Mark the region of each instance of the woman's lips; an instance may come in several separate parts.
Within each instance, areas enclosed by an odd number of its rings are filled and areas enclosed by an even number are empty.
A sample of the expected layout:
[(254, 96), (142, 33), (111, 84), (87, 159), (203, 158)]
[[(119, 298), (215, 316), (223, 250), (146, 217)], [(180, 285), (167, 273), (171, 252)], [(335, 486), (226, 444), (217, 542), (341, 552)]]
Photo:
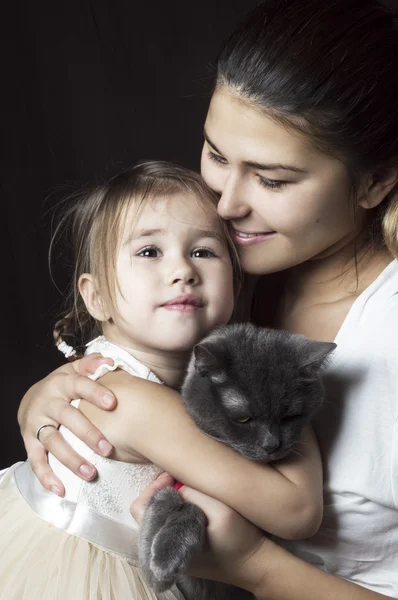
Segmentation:
[(245, 232), (237, 230), (233, 228), (231, 231), (233, 239), (237, 245), (248, 246), (261, 243), (277, 234), (277, 231), (263, 232)]

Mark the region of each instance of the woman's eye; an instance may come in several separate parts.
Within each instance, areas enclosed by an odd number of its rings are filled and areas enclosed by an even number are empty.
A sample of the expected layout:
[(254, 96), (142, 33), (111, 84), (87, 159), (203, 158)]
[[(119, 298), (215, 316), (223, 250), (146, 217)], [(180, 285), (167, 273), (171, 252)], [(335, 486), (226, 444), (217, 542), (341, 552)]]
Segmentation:
[(241, 423), (242, 424), (250, 422), (253, 419), (249, 416), (247, 416), (243, 417), (234, 419), (237, 423)]
[(157, 248), (152, 246), (150, 247), (146, 247), (137, 253), (137, 256), (147, 258), (156, 258), (160, 256), (161, 254), (160, 250)]
[(256, 175), (260, 184), (268, 189), (275, 190), (280, 190), (293, 182), (290, 182), (281, 180), (277, 180), (266, 178), (263, 177), (257, 174), (258, 175)]
[(194, 258), (212, 258), (216, 256), (216, 254), (211, 250), (207, 248), (199, 248), (192, 251), (191, 256)]
[(223, 165), (227, 164), (227, 163), (226, 159), (215, 153), (211, 151), (208, 151), (207, 154), (209, 159), (215, 163), (218, 164)]

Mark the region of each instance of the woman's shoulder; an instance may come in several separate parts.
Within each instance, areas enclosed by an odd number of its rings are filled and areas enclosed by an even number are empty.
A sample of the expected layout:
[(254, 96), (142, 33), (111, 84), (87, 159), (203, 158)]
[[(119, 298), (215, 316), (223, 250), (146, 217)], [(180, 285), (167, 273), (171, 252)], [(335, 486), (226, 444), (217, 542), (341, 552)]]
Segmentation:
[(376, 334), (385, 335), (389, 338), (391, 334), (398, 334), (398, 261), (394, 260), (389, 264), (369, 288), (362, 299), (363, 309), (364, 316)]
[(370, 284), (362, 292), (357, 298), (353, 304), (346, 318), (343, 329), (355, 337), (372, 336), (375, 340), (382, 337), (386, 342), (392, 334), (398, 334), (398, 261), (394, 260), (387, 265)]

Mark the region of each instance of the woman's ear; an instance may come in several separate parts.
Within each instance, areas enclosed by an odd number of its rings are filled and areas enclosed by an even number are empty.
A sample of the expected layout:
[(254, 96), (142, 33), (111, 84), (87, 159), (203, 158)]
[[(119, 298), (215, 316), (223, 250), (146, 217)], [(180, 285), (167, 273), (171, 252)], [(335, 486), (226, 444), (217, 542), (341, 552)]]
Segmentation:
[(367, 177), (363, 183), (358, 199), (358, 205), (365, 209), (371, 209), (377, 207), (398, 183), (398, 168), (387, 168), (387, 167), (378, 169), (369, 175)]
[(104, 304), (95, 284), (94, 278), (89, 273), (84, 273), (79, 277), (78, 286), (79, 290), (87, 309), (91, 316), (98, 321), (103, 322), (110, 320), (110, 316), (104, 307)]

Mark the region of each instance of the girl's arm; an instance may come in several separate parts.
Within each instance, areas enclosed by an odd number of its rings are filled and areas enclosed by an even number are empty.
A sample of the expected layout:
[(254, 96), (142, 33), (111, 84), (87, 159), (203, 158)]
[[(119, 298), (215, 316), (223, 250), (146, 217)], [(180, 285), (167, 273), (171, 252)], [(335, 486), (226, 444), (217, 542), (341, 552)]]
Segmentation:
[(86, 480), (92, 479), (96, 474), (95, 468), (73, 450), (65, 441), (60, 433), (54, 427), (48, 427), (42, 430), (39, 441), (36, 437), (37, 430), (44, 424), (51, 424), (57, 427), (61, 424), (66, 426), (92, 449), (100, 454), (107, 456), (112, 452), (112, 447), (101, 432), (77, 409), (69, 403), (75, 398), (84, 398), (105, 410), (112, 410), (116, 405), (116, 400), (112, 393), (100, 384), (89, 379), (87, 375), (94, 372), (102, 363), (113, 364), (112, 360), (95, 353), (82, 359), (64, 365), (31, 387), (22, 399), (18, 412), (18, 419), (28, 458), (33, 470), (44, 488), (61, 496), (65, 493), (63, 484), (54, 474), (47, 461), (47, 451), (51, 453), (77, 475)]
[(160, 466), (178, 480), (220, 500), (266, 531), (286, 539), (296, 539), (313, 535), (319, 526), (322, 516), (322, 483), (321, 462), (313, 434), (309, 428), (304, 432), (300, 449), (300, 455), (294, 454), (276, 467), (256, 463), (240, 455), (225, 445), (212, 439), (197, 428), (185, 410), (180, 397), (174, 390), (148, 381), (132, 377), (123, 371), (106, 374), (103, 379), (105, 385), (118, 397), (118, 407), (111, 413), (104, 413), (94, 406), (81, 401), (80, 408), (106, 435), (116, 448), (115, 458), (127, 461), (129, 456), (141, 455)]
[[(224, 504), (191, 488), (183, 486), (179, 492), (184, 500), (195, 503), (205, 512), (208, 522), (206, 551), (196, 558), (190, 568), (190, 573), (196, 577), (219, 580), (234, 585), (252, 592), (258, 600), (306, 600), (310, 599), (323, 600), (382, 600), (390, 597), (369, 590), (324, 572), (294, 556), (271, 540), (267, 539), (261, 531)], [(131, 507), (132, 516), (140, 523), (147, 503), (153, 494), (165, 485), (169, 485), (170, 481), (165, 476), (152, 483), (134, 502)]]

